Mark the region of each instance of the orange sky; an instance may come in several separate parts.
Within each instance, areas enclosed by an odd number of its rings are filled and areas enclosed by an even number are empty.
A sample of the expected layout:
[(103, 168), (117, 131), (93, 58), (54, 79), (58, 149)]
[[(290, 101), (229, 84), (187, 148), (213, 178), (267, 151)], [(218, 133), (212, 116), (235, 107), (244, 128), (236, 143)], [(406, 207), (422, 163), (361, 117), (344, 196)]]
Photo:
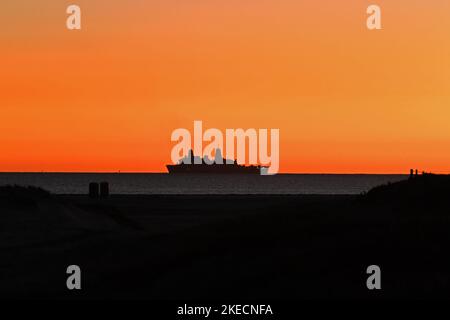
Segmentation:
[[(280, 172), (391, 173), (407, 173), (410, 168), (438, 172), (450, 172), (450, 4), (448, 0), (347, 1), (325, 0), (169, 0), (137, 1), (115, 0), (32, 1), (16, 0), (0, 4), (0, 171), (165, 171), (164, 165), (170, 161), (171, 131), (182, 126), (192, 130), (193, 120), (202, 120), (205, 128), (280, 128)], [(66, 7), (74, 2), (82, 8), (82, 31), (70, 31), (65, 28)], [(368, 31), (365, 24), (367, 6), (374, 3), (381, 5), (383, 31)]]

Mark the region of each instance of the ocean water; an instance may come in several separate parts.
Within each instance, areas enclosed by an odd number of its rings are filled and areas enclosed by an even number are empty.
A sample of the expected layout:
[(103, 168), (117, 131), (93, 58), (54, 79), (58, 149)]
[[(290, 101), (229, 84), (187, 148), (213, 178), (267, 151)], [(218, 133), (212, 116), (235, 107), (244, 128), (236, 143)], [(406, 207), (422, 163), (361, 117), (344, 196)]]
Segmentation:
[(358, 194), (379, 185), (406, 179), (408, 175), (367, 175), (313, 174), (281, 174), (273, 176), (245, 175), (202, 174), (198, 175), (184, 174), (180, 175), (158, 174), (138, 174), (116, 173), (105, 174), (89, 173), (0, 173), (0, 185), (38, 186), (56, 194), (87, 194), (89, 182), (109, 182), (111, 194)]

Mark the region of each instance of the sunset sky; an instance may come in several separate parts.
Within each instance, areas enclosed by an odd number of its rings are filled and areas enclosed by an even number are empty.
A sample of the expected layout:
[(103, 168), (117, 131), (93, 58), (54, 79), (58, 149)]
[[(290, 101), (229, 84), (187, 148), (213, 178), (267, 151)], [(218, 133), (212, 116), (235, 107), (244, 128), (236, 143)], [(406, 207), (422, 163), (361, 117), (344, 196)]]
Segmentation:
[[(205, 128), (280, 128), (280, 172), (337, 173), (408, 173), (409, 168), (444, 173), (450, 173), (450, 0), (372, 0), (72, 0), (15, 0), (0, 2), (0, 171), (105, 171), (162, 172), (170, 161), (172, 130), (179, 128), (193, 129), (193, 120), (202, 120)], [(82, 12), (82, 31), (71, 31), (66, 28), (66, 7), (71, 4), (80, 5)], [(382, 30), (369, 31), (366, 27), (366, 9), (372, 3), (382, 7)]]

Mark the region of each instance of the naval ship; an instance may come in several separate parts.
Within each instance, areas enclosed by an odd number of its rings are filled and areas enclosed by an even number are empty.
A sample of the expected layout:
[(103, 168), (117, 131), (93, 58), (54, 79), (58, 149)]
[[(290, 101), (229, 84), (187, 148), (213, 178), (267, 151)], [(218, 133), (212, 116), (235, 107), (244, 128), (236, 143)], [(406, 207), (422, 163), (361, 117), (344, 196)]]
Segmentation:
[(166, 165), (167, 169), (170, 174), (191, 173), (198, 174), (196, 173), (227, 174), (261, 174), (267, 167), (256, 165), (258, 166), (253, 165), (247, 166), (238, 164), (236, 160), (223, 159), (220, 149), (217, 148), (214, 161), (208, 161), (203, 158), (194, 155), (191, 149), (188, 154), (188, 155), (180, 160), (177, 164), (171, 165)]

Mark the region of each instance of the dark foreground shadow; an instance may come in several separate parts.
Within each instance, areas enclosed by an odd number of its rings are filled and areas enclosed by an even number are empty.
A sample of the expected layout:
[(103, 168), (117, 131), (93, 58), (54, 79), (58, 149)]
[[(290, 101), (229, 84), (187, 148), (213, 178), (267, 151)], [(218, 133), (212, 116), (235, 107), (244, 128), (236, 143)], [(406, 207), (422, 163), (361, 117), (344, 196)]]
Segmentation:
[[(12, 187), (0, 189), (1, 220), (0, 256), (2, 279), (0, 294), (2, 298), (130, 298), (153, 299), (291, 299), (330, 298), (378, 299), (387, 298), (450, 298), (450, 292), (450, 180), (448, 176), (422, 175), (408, 180), (376, 188), (362, 196), (112, 196), (107, 199), (90, 199), (84, 196), (53, 196), (42, 190)], [(66, 287), (66, 268), (70, 265), (80, 265), (82, 272), (82, 291), (69, 291)], [(380, 265), (382, 290), (369, 291), (366, 286), (366, 268), (371, 265)]]

